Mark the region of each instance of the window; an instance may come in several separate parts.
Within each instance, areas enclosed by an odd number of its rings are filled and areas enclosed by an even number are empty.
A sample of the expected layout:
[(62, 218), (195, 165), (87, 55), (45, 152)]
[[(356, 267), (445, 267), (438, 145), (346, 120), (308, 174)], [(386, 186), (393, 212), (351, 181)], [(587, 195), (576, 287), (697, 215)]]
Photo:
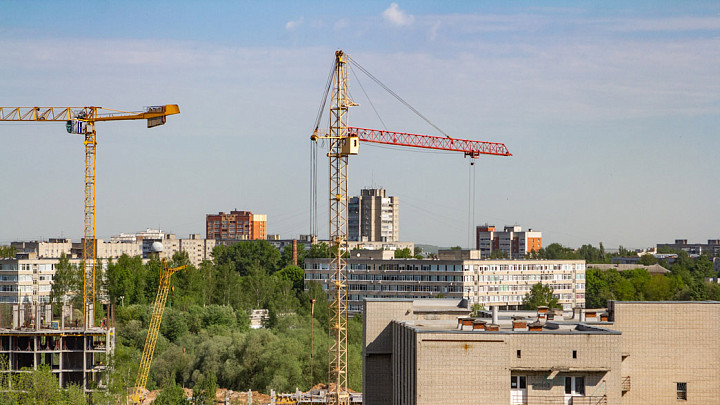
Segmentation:
[(517, 350), (517, 358), (521, 358), (521, 350)]
[(680, 400), (687, 400), (687, 383), (685, 382), (678, 382), (677, 385), (677, 399)]
[(526, 376), (511, 376), (511, 389), (526, 389)]
[(573, 350), (572, 355), (573, 359), (577, 359), (577, 350)]
[(584, 396), (585, 392), (584, 377), (582, 376), (577, 376), (573, 377), (565, 377), (565, 394), (573, 396)]

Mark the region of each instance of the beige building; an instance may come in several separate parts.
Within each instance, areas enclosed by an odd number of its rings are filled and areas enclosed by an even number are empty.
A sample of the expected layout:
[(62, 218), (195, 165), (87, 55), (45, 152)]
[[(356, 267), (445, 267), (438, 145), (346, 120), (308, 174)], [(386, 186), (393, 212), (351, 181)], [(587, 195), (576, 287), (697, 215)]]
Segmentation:
[[(486, 306), (498, 306), (504, 309), (517, 309), (534, 284), (541, 283), (551, 286), (561, 305), (567, 310), (585, 305), (585, 262), (581, 260), (480, 260), (480, 251), (458, 250), (444, 250), (439, 252), (437, 259), (395, 259), (393, 251), (373, 251), (357, 250), (351, 252), (347, 260), (348, 310), (352, 314), (362, 311), (364, 298), (398, 298), (409, 299), (432, 298), (467, 298), (470, 305), (477, 303)], [(330, 274), (329, 265), (330, 259), (305, 258), (305, 276), (306, 284), (311, 281), (320, 281), (326, 289)]]
[(190, 263), (198, 267), (203, 261), (212, 260), (212, 253), (213, 249), (216, 245), (215, 240), (211, 239), (203, 239), (200, 234), (190, 234), (188, 239), (177, 239), (174, 234), (168, 234), (162, 242), (164, 249), (160, 256), (170, 259), (176, 252), (187, 252)]
[(364, 303), (363, 393), (365, 404), (509, 404), (513, 405), (686, 404), (715, 404), (720, 396), (720, 350), (717, 334), (720, 329), (720, 302), (611, 302), (607, 312), (601, 314), (592, 310), (570, 313), (529, 313), (525, 311), (501, 312), (497, 316), (486, 311), (477, 318), (470, 318), (466, 303), (455, 300), (385, 300), (367, 299)]
[(394, 196), (387, 197), (385, 189), (362, 189), (360, 196), (351, 197), (348, 201), (348, 241), (390, 242), (399, 240), (399, 198)]
[[(28, 254), (19, 254), (16, 258), (8, 259), (0, 259), (0, 303), (45, 303), (49, 301), (54, 276), (59, 259), (39, 258), (33, 253)], [(70, 259), (70, 264), (81, 265), (81, 259)]]

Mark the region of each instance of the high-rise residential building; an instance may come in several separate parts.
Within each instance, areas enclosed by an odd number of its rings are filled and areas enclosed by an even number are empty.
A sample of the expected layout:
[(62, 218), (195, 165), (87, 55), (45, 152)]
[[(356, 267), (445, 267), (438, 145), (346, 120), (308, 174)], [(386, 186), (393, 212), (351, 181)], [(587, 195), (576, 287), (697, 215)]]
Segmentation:
[(386, 197), (386, 189), (362, 189), (360, 196), (350, 198), (348, 202), (348, 241), (385, 242), (399, 241), (399, 197)]
[(266, 227), (267, 219), (267, 215), (261, 214), (254, 214), (249, 211), (239, 211), (235, 210), (227, 214), (223, 212), (216, 214), (206, 214), (206, 238), (220, 241), (255, 240), (265, 240), (267, 237), (267, 231)]
[(530, 230), (523, 231), (521, 227), (516, 225), (512, 226), (505, 226), (503, 231), (499, 231), (492, 225), (485, 224), (476, 227), (476, 249), (480, 251), (483, 257), (489, 257), (493, 251), (501, 251), (506, 253), (508, 258), (515, 259), (520, 259), (524, 258), (526, 254), (533, 251), (537, 251), (542, 248), (542, 232)]
[[(523, 300), (534, 284), (540, 283), (551, 287), (561, 307), (566, 310), (585, 306), (585, 273), (586, 265), (584, 260), (492, 260), (480, 259), (480, 252), (473, 250), (440, 250), (436, 259), (395, 259), (392, 251), (355, 250), (351, 252), (347, 260), (347, 285), (348, 313), (362, 312), (362, 301), (367, 298), (385, 298), (410, 299), (443, 297), (448, 298), (467, 299), (471, 305), (476, 303), (487, 306), (498, 306), (502, 308), (517, 309), (523, 304)], [(304, 258), (306, 287), (312, 281), (320, 282), (326, 290), (330, 280), (330, 258)]]

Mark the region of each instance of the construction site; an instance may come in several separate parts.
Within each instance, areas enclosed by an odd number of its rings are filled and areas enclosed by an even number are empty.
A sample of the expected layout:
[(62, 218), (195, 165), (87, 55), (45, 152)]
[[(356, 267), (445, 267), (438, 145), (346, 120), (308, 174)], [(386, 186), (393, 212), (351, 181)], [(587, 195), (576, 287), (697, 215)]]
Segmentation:
[[(336, 51), (312, 135), (311, 218), (313, 240), (317, 242), (317, 184), (318, 144), (328, 147), (330, 174), (330, 232), (329, 239), (332, 253), (328, 283), (329, 310), (328, 385), (303, 392), (270, 394), (269, 403), (300, 404), (362, 404), (362, 395), (348, 389), (348, 279), (345, 255), (348, 250), (348, 193), (349, 158), (358, 154), (360, 144), (365, 142), (397, 146), (456, 152), (472, 161), (482, 155), (512, 156), (504, 144), (451, 138), (371, 74), (343, 51)], [(114, 348), (114, 330), (106, 319), (96, 326), (95, 306), (100, 303), (96, 296), (96, 268), (98, 264), (95, 242), (96, 180), (96, 150), (97, 146), (96, 123), (127, 120), (147, 120), (148, 129), (165, 124), (166, 117), (180, 112), (178, 105), (165, 105), (146, 108), (143, 112), (131, 112), (91, 107), (0, 107), (0, 121), (37, 122), (64, 122), (68, 133), (84, 136), (85, 164), (83, 261), (81, 265), (83, 277), (83, 319), (73, 319), (63, 312), (58, 321), (53, 319), (50, 307), (46, 305), (13, 305), (12, 327), (1, 332), (0, 352), (7, 354), (10, 368), (5, 372), (17, 373), (46, 364), (56, 373), (62, 386), (72, 383), (81, 385), (86, 392), (102, 389), (108, 384), (102, 380)], [(348, 126), (349, 108), (357, 105), (351, 98), (348, 86), (348, 73), (351, 66), (366, 75), (444, 136), (432, 136), (353, 127)], [(173, 274), (186, 266), (171, 268), (163, 258), (162, 271), (135, 385), (129, 388), (131, 403), (144, 403), (147, 398), (146, 385)], [(152, 248), (156, 255), (163, 251), (163, 244), (155, 243)], [(328, 113), (327, 129), (321, 129), (323, 118)]]
[[(107, 373), (109, 360), (114, 353), (115, 331), (104, 320), (101, 326), (87, 328), (72, 317), (71, 306), (66, 306), (58, 320), (53, 321), (51, 305), (35, 305), (31, 304), (17, 305), (3, 304), (0, 310), (5, 314), (11, 312), (13, 318), (0, 320), (0, 352), (7, 360), (7, 364), (0, 372), (11, 375), (34, 369), (46, 364), (57, 377), (63, 389), (71, 383), (85, 388), (85, 392), (107, 389)], [(12, 389), (12, 378), (5, 378), (9, 383), (9, 388)]]

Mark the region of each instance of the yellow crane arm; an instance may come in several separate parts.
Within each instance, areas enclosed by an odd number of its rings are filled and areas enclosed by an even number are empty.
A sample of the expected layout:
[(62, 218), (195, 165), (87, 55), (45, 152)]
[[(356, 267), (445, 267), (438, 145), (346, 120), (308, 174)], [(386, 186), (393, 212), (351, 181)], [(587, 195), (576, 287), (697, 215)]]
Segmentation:
[(58, 121), (78, 120), (91, 122), (104, 121), (129, 120), (147, 119), (149, 120), (160, 118), (179, 113), (179, 107), (175, 104), (147, 107), (145, 111), (141, 112), (130, 112), (118, 110), (106, 109), (99, 107), (0, 107), (0, 121), (45, 121), (49, 122)]
[(154, 304), (152, 316), (147, 336), (135, 385), (135, 389), (131, 398), (131, 403), (136, 404), (141, 404), (143, 399), (143, 393), (147, 380), (162, 319), (170, 285), (171, 277), (175, 272), (186, 268), (185, 265), (173, 268), (168, 268), (165, 258), (163, 259), (159, 287)]

